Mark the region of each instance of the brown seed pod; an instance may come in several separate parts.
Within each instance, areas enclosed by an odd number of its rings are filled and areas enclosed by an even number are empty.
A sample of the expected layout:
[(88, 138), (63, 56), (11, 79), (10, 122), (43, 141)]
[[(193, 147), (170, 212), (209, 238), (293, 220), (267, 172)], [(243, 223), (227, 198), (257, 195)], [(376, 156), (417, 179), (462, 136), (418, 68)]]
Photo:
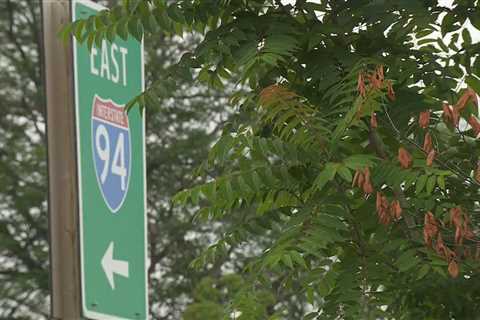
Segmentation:
[(459, 274), (459, 268), (457, 262), (455, 260), (451, 260), (449, 263), (448, 267), (448, 271), (451, 277), (453, 278), (457, 278)]
[(451, 108), (448, 104), (444, 103), (443, 106), (443, 112), (442, 116), (445, 123), (455, 125), (453, 122), (453, 118), (454, 118), (453, 112)]
[(357, 85), (357, 89), (360, 95), (360, 96), (364, 98), (366, 95), (366, 90), (364, 76), (363, 72), (359, 72), (358, 76)]
[(427, 154), (431, 152), (433, 149), (432, 138), (429, 132), (428, 131), (425, 135), (424, 140), (423, 149)]
[(391, 81), (387, 81), (387, 95), (390, 100), (390, 101), (394, 101), (396, 97), (395, 98), (395, 93), (393, 89), (393, 87)]
[(471, 101), (475, 104), (477, 104), (477, 99), (476, 94), (474, 90), (470, 88), (467, 88), (459, 99), (455, 105), (454, 109), (456, 109), (459, 111), (457, 112), (462, 112), (465, 108), (468, 102)]
[(400, 219), (402, 213), (402, 209), (398, 200), (394, 200), (390, 205), (390, 211), (392, 216), (396, 219)]
[(455, 234), (455, 244), (460, 245), (463, 243), (463, 231), (461, 227), (456, 227)]
[(384, 225), (386, 225), (390, 224), (391, 220), (391, 215), (386, 211), (382, 211), (379, 215), (379, 221)]
[(470, 228), (471, 227), (466, 227), (468, 228), (464, 228), (464, 238), (469, 240), (473, 240), (475, 236), (475, 235)]
[(430, 112), (428, 109), (427, 111), (421, 112), (419, 116), (419, 125), (421, 128), (425, 129), (428, 127), (430, 119)]
[(425, 244), (427, 247), (431, 247), (432, 245), (432, 241), (431, 237), (425, 228), (423, 230), (423, 235)]
[(379, 222), (385, 225), (388, 225), (391, 221), (392, 216), (391, 215), (389, 211), (389, 204), (388, 200), (381, 192), (377, 192), (376, 205), (377, 213), (379, 220)]
[(459, 113), (458, 109), (454, 108), (452, 111), (453, 120), (451, 121), (453, 121), (453, 125), (456, 127), (458, 126), (460, 118), (460, 111)]
[(480, 124), (476, 117), (472, 115), (471, 114), (469, 118), (467, 121), (472, 128), (473, 131), (476, 138), (480, 133)]
[(358, 170), (356, 170), (356, 171), (353, 178), (352, 183), (352, 187), (356, 186), (357, 184), (357, 183), (359, 176), (362, 173)]
[(477, 165), (474, 175), (475, 180), (480, 183), (480, 160), (478, 160), (477, 163)]
[(376, 72), (377, 76), (380, 81), (383, 82), (384, 80), (384, 72), (383, 65), (379, 65), (378, 67), (377, 65)]
[(363, 171), (363, 172), (365, 179), (366, 182), (370, 182), (370, 175), (371, 177), (370, 171), (368, 167), (365, 167)]
[(442, 256), (446, 257), (447, 253), (446, 247), (445, 247), (441, 233), (439, 232), (438, 234), (436, 243), (435, 248), (436, 252), (441, 256)]
[(424, 219), (424, 230), (423, 228), (424, 238), (425, 242), (428, 247), (431, 247), (432, 240), (438, 233), (438, 224), (435, 218), (431, 212), (430, 211), (425, 214)]
[(369, 194), (373, 193), (374, 190), (372, 185), (370, 181), (366, 181), (363, 185), (363, 187), (362, 187), (365, 194)]
[(381, 88), (382, 86), (382, 82), (379, 78), (376, 71), (374, 72), (372, 72), (369, 76), (369, 82), (372, 88), (376, 89), (377, 90)]
[(453, 226), (457, 227), (461, 227), (463, 222), (463, 215), (462, 211), (460, 207), (455, 207), (450, 210), (450, 222)]
[(361, 188), (362, 188), (363, 185), (365, 181), (365, 177), (363, 173), (361, 171), (358, 176), (357, 182), (357, 186)]
[(376, 209), (378, 213), (381, 209), (382, 203), (382, 198), (383, 196), (381, 192), (377, 191), (376, 196)]
[(376, 115), (374, 112), (372, 112), (370, 120), (370, 124), (371, 128), (376, 128), (378, 127)]
[(398, 159), (402, 167), (406, 169), (410, 167), (412, 163), (412, 158), (410, 154), (405, 148), (401, 147), (400, 147), (398, 151)]
[(386, 196), (383, 196), (382, 199), (382, 204), (381, 206), (382, 210), (381, 214), (382, 213), (381, 221), (379, 221), (385, 225), (386, 225), (390, 224), (392, 216), (389, 214), (389, 204), (388, 200)]
[(471, 96), (471, 100), (474, 105), (478, 108), (479, 104), (478, 103), (478, 96), (477, 94), (473, 89), (469, 88), (468, 89), (470, 92)]
[(432, 166), (433, 162), (435, 158), (436, 153), (435, 150), (432, 149), (428, 154), (427, 156), (426, 163), (427, 166)]

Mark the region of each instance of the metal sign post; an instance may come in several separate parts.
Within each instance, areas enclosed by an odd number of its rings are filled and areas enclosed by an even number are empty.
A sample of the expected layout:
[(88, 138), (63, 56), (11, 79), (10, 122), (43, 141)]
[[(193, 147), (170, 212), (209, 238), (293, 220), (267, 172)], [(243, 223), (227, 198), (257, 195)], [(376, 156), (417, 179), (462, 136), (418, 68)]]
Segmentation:
[(47, 110), (48, 173), (49, 185), (49, 199), (48, 203), (49, 211), (50, 256), (51, 300), (51, 315), (53, 319), (60, 319), (77, 320), (81, 319), (80, 265), (79, 260), (78, 223), (78, 193), (76, 175), (74, 108), (73, 77), (73, 64), (71, 43), (65, 44), (57, 36), (58, 30), (64, 25), (70, 21), (70, 4), (68, 0), (42, 1), (42, 11), (44, 46), (45, 79)]

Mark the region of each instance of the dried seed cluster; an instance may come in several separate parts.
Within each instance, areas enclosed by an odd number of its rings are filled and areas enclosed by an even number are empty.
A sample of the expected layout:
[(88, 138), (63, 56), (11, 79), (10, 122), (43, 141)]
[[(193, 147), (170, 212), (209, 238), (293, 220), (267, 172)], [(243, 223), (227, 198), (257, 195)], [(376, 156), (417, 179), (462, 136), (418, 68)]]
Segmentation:
[[(439, 220), (429, 211), (424, 216), (423, 234), (425, 245), (435, 251), (448, 262), (448, 272), (454, 278), (458, 277), (460, 268), (459, 264), (462, 258), (471, 258), (471, 248), (475, 235), (470, 226), (470, 220), (467, 214), (459, 207), (450, 209), (450, 219), (448, 225)], [(391, 101), (395, 100), (395, 94), (391, 81), (385, 80), (383, 66), (377, 66), (374, 70), (369, 72), (365, 71), (358, 73), (357, 88), (360, 96), (365, 99), (370, 92), (386, 89), (386, 95)], [(456, 103), (452, 106), (447, 103), (443, 103), (443, 121), (449, 126), (457, 127), (462, 113), (466, 108), (469, 101), (478, 107), (477, 93), (470, 88), (466, 89)], [(376, 210), (380, 224), (388, 225), (393, 221), (401, 220), (402, 210), (399, 200), (395, 199), (391, 201), (379, 190), (376, 194)], [(418, 124), (424, 133), (422, 150), (426, 155), (426, 166), (432, 166), (437, 154), (430, 129), (431, 110), (428, 109), (419, 113)], [(373, 193), (374, 189), (370, 179), (370, 171), (369, 167), (356, 171), (352, 185), (362, 189), (366, 195)], [(406, 148), (402, 146), (398, 148), (398, 160), (402, 168), (407, 169), (411, 167), (413, 162), (412, 156)], [(473, 115), (469, 115), (467, 120), (476, 138), (480, 136), (480, 121)], [(377, 114), (373, 111), (370, 115), (370, 129), (378, 129)], [(474, 172), (474, 179), (480, 183), (480, 159)], [(476, 248), (475, 258), (480, 260), (480, 244)], [(443, 235), (447, 234), (447, 239), (452, 238), (451, 242), (445, 242)], [(356, 116), (360, 116), (360, 108)]]
[[(427, 212), (424, 217), (424, 222), (423, 235), (426, 246), (435, 250), (438, 255), (445, 259), (448, 263), (448, 270), (450, 275), (455, 279), (459, 274), (459, 263), (462, 258), (472, 258), (471, 249), (471, 245), (464, 245), (464, 240), (474, 240), (475, 236), (470, 227), (470, 220), (467, 214), (459, 207), (455, 207), (450, 210), (450, 218), (447, 226), (440, 220), (436, 219), (431, 212)], [(454, 242), (450, 245), (454, 248), (453, 250), (444, 242), (441, 230), (448, 232), (449, 230), (448, 225), (454, 229)], [(477, 246), (475, 257), (475, 259), (480, 259), (480, 247)]]

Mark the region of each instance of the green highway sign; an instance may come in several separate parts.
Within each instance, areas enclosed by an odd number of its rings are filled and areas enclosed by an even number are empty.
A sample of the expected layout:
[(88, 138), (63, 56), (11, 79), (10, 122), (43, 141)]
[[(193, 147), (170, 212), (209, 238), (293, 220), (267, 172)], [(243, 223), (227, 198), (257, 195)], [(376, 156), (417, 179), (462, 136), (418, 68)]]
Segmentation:
[[(125, 41), (117, 37), (112, 43), (105, 41), (89, 50), (86, 43), (81, 44), (74, 40), (74, 67), (78, 173), (79, 187), (79, 211), (82, 288), (82, 310), (85, 317), (91, 319), (148, 319), (146, 263), (146, 230), (145, 129), (144, 116), (137, 112), (124, 113), (124, 106), (144, 89), (143, 44), (131, 37)], [(72, 20), (87, 18), (104, 8), (90, 1), (72, 0)]]

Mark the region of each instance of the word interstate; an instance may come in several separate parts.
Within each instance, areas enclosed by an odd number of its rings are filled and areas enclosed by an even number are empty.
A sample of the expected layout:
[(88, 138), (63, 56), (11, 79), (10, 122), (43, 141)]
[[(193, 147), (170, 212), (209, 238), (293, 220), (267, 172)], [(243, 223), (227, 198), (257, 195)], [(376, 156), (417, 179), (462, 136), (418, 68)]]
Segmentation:
[(108, 44), (106, 40), (103, 40), (101, 45), (100, 54), (95, 46), (92, 46), (90, 54), (90, 70), (91, 74), (105, 78), (115, 83), (120, 83), (124, 86), (127, 86), (127, 76), (126, 57), (128, 53), (127, 48), (118, 46), (114, 43)]

